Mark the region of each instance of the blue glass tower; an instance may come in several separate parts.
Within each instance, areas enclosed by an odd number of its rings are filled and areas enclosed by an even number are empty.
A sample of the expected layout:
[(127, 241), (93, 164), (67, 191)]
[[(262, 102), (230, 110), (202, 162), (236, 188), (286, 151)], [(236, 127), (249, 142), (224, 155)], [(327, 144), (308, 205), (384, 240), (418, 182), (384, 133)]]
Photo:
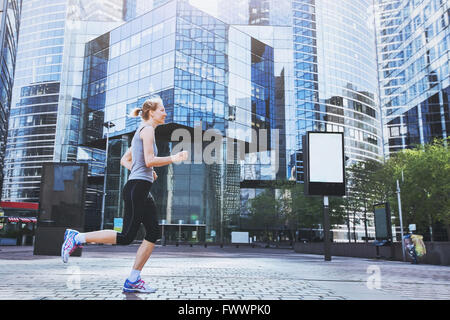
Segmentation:
[(11, 112), (9, 117), (8, 140), (6, 153), (2, 199), (6, 201), (17, 201), (38, 202), (41, 177), (42, 163), (47, 162), (77, 161), (79, 155), (80, 109), (83, 60), (85, 42), (111, 28), (113, 23), (122, 22), (122, 0), (105, 0), (99, 1), (51, 0), (38, 1), (24, 0), (22, 7), (21, 28), (20, 33), (14, 86), (12, 96)]
[(448, 1), (406, 1), (402, 0), (388, 1), (376, 0), (375, 12), (377, 33), (381, 103), (383, 112), (384, 146), (386, 155), (394, 152), (430, 142), (436, 138), (447, 138), (450, 125), (449, 96), (450, 91), (449, 74), (449, 62), (448, 51), (450, 46), (449, 7)]
[[(129, 145), (131, 136), (139, 124), (139, 119), (126, 117), (132, 109), (140, 106), (152, 93), (162, 96), (168, 115), (166, 122), (170, 123), (160, 129), (168, 132), (156, 133), (159, 155), (169, 154), (176, 143), (170, 140), (171, 128), (186, 128), (192, 132), (197, 128), (201, 130), (215, 129), (228, 139), (223, 140), (224, 146), (237, 144), (236, 138), (251, 143), (237, 133), (247, 134), (252, 129), (272, 129), (275, 118), (275, 97), (274, 52), (272, 47), (192, 6), (186, 1), (170, 1), (89, 42), (86, 48), (82, 105), (85, 122), (84, 141), (93, 143), (106, 135), (100, 124), (107, 120), (116, 124), (110, 131), (111, 158), (108, 162), (107, 190), (109, 196), (106, 203), (105, 216), (105, 227), (113, 228), (113, 219), (121, 216), (121, 190), (129, 172), (115, 164)], [(186, 228), (192, 225), (201, 226), (207, 239), (217, 240), (235, 225), (239, 216), (241, 168), (239, 162), (225, 163), (229, 154), (223, 153), (224, 162), (211, 164), (199, 163), (172, 165), (157, 169), (159, 178), (152, 189), (160, 211), (160, 222), (170, 229), (173, 224), (179, 224)]]
[[(378, 99), (378, 89), (374, 34), (370, 19), (371, 15), (371, 1), (364, 0), (354, 1), (338, 1), (293, 0), (294, 52), (297, 132), (298, 149), (301, 150), (301, 135), (308, 131), (344, 132), (345, 153), (351, 162), (380, 158), (382, 154), (381, 127)], [(297, 158), (298, 170), (297, 180), (303, 180), (302, 165), (302, 157), (300, 153)]]
[(0, 196), (2, 187), (4, 174), (3, 167), (6, 149), (6, 143), (8, 126), (8, 122), (10, 111), (16, 61), (16, 57), (22, 5), (22, 0), (11, 0), (9, 1), (2, 1), (0, 4), (0, 76), (1, 79), (0, 84)]

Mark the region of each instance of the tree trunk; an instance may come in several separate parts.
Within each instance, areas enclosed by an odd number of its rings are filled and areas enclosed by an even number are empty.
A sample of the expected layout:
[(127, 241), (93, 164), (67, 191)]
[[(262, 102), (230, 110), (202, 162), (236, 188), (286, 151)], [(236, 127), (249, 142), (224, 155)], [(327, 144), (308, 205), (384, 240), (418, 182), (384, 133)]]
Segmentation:
[(368, 238), (367, 221), (367, 203), (365, 199), (364, 202), (364, 219), (365, 235), (365, 242), (368, 243)]
[(432, 223), (432, 218), (430, 214), (429, 216), (429, 223), (430, 237), (430, 241), (433, 242), (434, 240), (433, 230)]
[(348, 209), (347, 211), (347, 220), (348, 236), (348, 240), (350, 244), (351, 242), (351, 234), (350, 221), (350, 217)]
[(290, 246), (293, 246), (295, 242), (295, 234), (293, 230), (289, 229), (288, 233), (289, 235)]

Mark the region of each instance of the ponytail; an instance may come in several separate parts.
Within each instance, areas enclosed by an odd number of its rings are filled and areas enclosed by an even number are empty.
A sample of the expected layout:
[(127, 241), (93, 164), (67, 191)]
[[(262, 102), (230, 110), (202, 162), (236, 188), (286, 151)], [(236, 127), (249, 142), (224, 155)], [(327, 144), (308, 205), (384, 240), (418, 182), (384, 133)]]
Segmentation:
[(142, 108), (135, 108), (130, 112), (129, 117), (134, 117), (132, 118), (138, 117), (141, 112), (142, 112)]
[(152, 96), (152, 97), (146, 100), (143, 105), (142, 108), (135, 108), (130, 112), (129, 117), (136, 117), (141, 116), (144, 120), (148, 120), (150, 116), (150, 111), (155, 111), (159, 105), (163, 105), (162, 99), (158, 96)]

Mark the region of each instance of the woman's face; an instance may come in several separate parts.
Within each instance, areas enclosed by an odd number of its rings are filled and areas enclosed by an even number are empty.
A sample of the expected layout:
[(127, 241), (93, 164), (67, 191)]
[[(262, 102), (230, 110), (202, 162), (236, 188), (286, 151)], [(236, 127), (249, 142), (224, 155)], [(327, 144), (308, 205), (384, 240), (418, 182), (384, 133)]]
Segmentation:
[(151, 115), (156, 124), (164, 124), (167, 114), (163, 105), (159, 104), (156, 110), (155, 111), (151, 111)]

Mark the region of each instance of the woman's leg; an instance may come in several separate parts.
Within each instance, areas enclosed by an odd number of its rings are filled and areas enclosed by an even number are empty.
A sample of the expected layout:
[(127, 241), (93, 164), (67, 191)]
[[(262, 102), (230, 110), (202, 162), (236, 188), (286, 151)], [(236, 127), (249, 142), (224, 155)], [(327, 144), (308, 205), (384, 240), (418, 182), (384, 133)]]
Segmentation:
[(61, 249), (61, 256), (64, 263), (67, 263), (70, 256), (74, 250), (80, 247), (85, 243), (95, 243), (112, 244), (116, 244), (117, 232), (113, 230), (104, 230), (85, 233), (79, 233), (78, 231), (70, 229), (66, 229)]
[(100, 231), (88, 232), (84, 234), (86, 243), (95, 243), (112, 244), (116, 244), (117, 235), (117, 231), (111, 230), (102, 230)]
[(137, 252), (135, 261), (132, 269), (130, 274), (124, 284), (123, 292), (131, 292), (152, 293), (156, 292), (157, 289), (151, 287), (142, 280), (140, 275), (143, 268), (145, 264), (149, 258), (154, 248), (155, 244), (144, 239)]
[(150, 257), (155, 246), (156, 241), (160, 238), (161, 233), (157, 219), (157, 208), (154, 200), (150, 192), (148, 192), (148, 195), (145, 200), (145, 209), (143, 213), (142, 223), (143, 223), (146, 230), (146, 234), (144, 239), (141, 245), (138, 250), (136, 257), (135, 263), (133, 269), (138, 270), (142, 270), (145, 264)]
[(148, 260), (155, 246), (155, 244), (144, 239), (138, 250), (136, 254), (136, 257), (133, 268), (135, 270), (143, 271), (142, 270), (145, 264)]
[(143, 185), (142, 181), (134, 180), (129, 180), (126, 184), (123, 190), (124, 210), (123, 225), (122, 232), (117, 234), (117, 239), (116, 241), (118, 245), (127, 245), (131, 244), (134, 240), (139, 229), (142, 219), (142, 213), (140, 209), (143, 205), (146, 193), (146, 189), (145, 182)]
[(132, 200), (132, 194), (137, 191), (138, 183), (135, 181), (128, 181), (124, 187), (123, 191), (124, 203), (124, 210), (125, 212), (123, 220), (123, 231), (119, 233), (113, 230), (104, 230), (82, 233), (76, 236), (76, 240), (82, 243), (95, 243), (110, 244), (127, 245), (132, 242), (139, 228), (142, 219), (135, 211), (136, 205)]
[[(130, 274), (125, 283), (123, 288), (124, 292), (141, 292), (152, 293), (156, 291), (156, 289), (150, 287), (141, 279), (140, 274), (145, 264), (151, 255), (155, 245), (155, 241), (149, 241), (147, 234), (137, 251), (134, 264)], [(147, 232), (148, 233), (147, 223), (144, 217), (148, 215), (149, 212), (152, 208), (148, 206), (147, 198), (152, 184), (144, 182), (141, 185), (139, 192), (132, 192), (133, 213), (140, 217), (139, 221), (143, 222)]]

